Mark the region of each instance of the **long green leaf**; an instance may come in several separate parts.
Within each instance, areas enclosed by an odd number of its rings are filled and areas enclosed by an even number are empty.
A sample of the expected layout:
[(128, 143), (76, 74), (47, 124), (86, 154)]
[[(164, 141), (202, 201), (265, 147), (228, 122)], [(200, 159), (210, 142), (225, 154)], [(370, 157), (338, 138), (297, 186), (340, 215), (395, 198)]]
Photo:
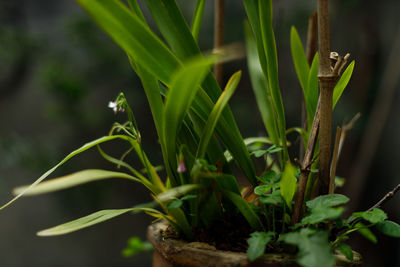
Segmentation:
[(354, 69), (355, 63), (355, 61), (352, 61), (343, 73), (341, 77), (337, 83), (334, 89), (333, 94), (333, 110), (336, 105), (344, 90), (348, 84), (350, 80)]
[[(95, 0), (77, 0), (81, 5), (110, 36), (115, 40), (115, 42), (131, 56), (136, 64), (144, 68), (157, 79), (169, 86), (170, 78), (173, 74), (182, 64), (178, 58), (170, 51), (139, 17), (134, 14), (126, 7), (118, 1), (114, 0), (107, 1)], [(217, 133), (226, 146), (232, 153), (238, 165), (252, 183), (255, 182), (255, 171), (248, 152), (230, 110), (226, 109), (223, 113), (223, 117), (217, 127)], [(181, 58), (186, 58), (198, 55), (200, 51), (192, 36), (190, 31), (186, 23), (178, 23), (183, 17), (178, 14), (175, 18), (173, 14), (180, 12), (173, 0), (163, 1), (160, 13), (166, 13), (169, 17), (172, 13), (173, 20), (162, 17), (165, 21), (161, 23), (173, 27), (174, 30), (169, 30), (167, 26), (162, 29), (178, 35), (176, 38), (182, 41), (175, 44), (183, 47), (174, 47), (173, 51), (183, 51)], [(206, 93), (200, 98), (195, 100), (196, 104), (193, 108), (200, 109), (205, 113), (200, 116), (205, 122), (221, 91), (213, 76), (210, 73), (206, 78), (203, 84)], [(147, 4), (152, 3), (159, 9), (160, 9), (160, 2), (148, 0)], [(163, 32), (165, 40), (169, 40)]]
[(180, 197), (194, 190), (202, 188), (202, 185), (198, 184), (185, 184), (187, 185), (183, 185), (175, 187), (164, 192), (156, 196), (157, 200), (161, 202), (167, 202)]
[[(184, 65), (171, 79), (171, 85), (166, 97), (165, 110), (163, 122), (163, 135), (170, 165), (172, 170), (176, 170), (177, 165), (176, 160), (176, 137), (183, 120), (189, 109), (200, 87), (200, 85), (208, 71), (213, 60), (212, 59), (196, 58)], [(170, 177), (171, 181), (174, 185), (178, 184), (174, 177)]]
[(283, 158), (286, 162), (289, 158), (287, 149), (286, 138), (286, 124), (284, 108), (283, 104), (279, 85), (278, 72), (278, 67), (277, 52), (274, 33), (272, 25), (272, 0), (259, 0), (258, 4), (262, 37), (267, 64), (268, 78), (269, 87), (271, 92), (272, 100), (277, 116), (277, 123), (280, 135), (281, 141), (281, 145), (283, 148)]
[(281, 194), (287, 205), (291, 210), (292, 202), (293, 198), (296, 191), (297, 183), (296, 176), (295, 178), (296, 171), (293, 165), (288, 161), (285, 165), (285, 168), (282, 174), (282, 177), (280, 182), (280, 186)]
[(196, 6), (192, 22), (192, 28), (191, 30), (193, 37), (194, 38), (196, 42), (198, 42), (201, 25), (204, 13), (204, 8), (206, 0), (197, 0)]
[(313, 59), (310, 70), (308, 76), (307, 82), (307, 86), (305, 98), (307, 114), (308, 125), (308, 129), (311, 129), (312, 122), (315, 114), (318, 101), (319, 93), (318, 75), (319, 57), (318, 53), (316, 53)]
[(176, 70), (180, 64), (178, 60), (167, 47), (148, 27), (139, 17), (134, 15), (130, 10), (119, 1), (115, 0), (101, 1), (103, 0), (76, 0), (93, 18), (112, 38), (115, 42), (129, 54), (133, 56), (134, 60), (141, 66), (151, 73), (161, 81), (165, 81), (169, 80), (171, 73)]
[(219, 98), (210, 114), (206, 124), (204, 128), (202, 136), (201, 136), (197, 152), (197, 158), (203, 158), (206, 152), (208, 145), (213, 133), (219, 119), (222, 113), (228, 102), (234, 93), (239, 83), (241, 76), (241, 71), (238, 71), (231, 77), (226, 86), (225, 89)]
[[(147, 181), (143, 181), (135, 177), (124, 173), (95, 169), (90, 169), (81, 171), (68, 175), (62, 177), (56, 178), (40, 183), (32, 189), (25, 193), (26, 196), (33, 195), (37, 195), (52, 192), (69, 188), (90, 182), (102, 180), (112, 178), (119, 178), (128, 179), (136, 182), (143, 183), (147, 187), (151, 187), (151, 184)], [(14, 189), (13, 194), (18, 195), (26, 190), (30, 186), (22, 186)]]
[(10, 201), (1, 207), (0, 208), (1, 211), (3, 209), (12, 203), (30, 190), (32, 189), (45, 179), (59, 167), (76, 155), (81, 153), (93, 147), (98, 145), (98, 144), (117, 139), (129, 140), (128, 136), (122, 135), (114, 135), (112, 136), (108, 136), (102, 137), (91, 142), (87, 143), (78, 149), (72, 152), (68, 155), (60, 162), (41, 176), (39, 178), (23, 191), (21, 192)]
[(293, 25), (291, 29), (290, 40), (292, 56), (295, 67), (296, 72), (303, 91), (305, 97), (307, 94), (306, 89), (308, 77), (310, 69), (301, 40), (295, 27)]
[(136, 15), (144, 22), (146, 22), (145, 18), (137, 2), (137, 0), (127, 0), (128, 3), (135, 15)]
[(263, 230), (263, 226), (259, 217), (258, 216), (247, 202), (239, 195), (230, 191), (224, 190), (222, 190), (222, 194), (230, 200), (239, 210), (248, 222), (253, 229), (258, 230)]
[(140, 207), (136, 208), (120, 209), (102, 210), (86, 216), (63, 224), (50, 228), (43, 230), (37, 233), (38, 236), (55, 236), (62, 235), (77, 231), (99, 223), (109, 220), (113, 218), (129, 212), (138, 211), (144, 211), (159, 214), (163, 214), (158, 211), (154, 209), (148, 208), (141, 208)]
[(246, 39), (247, 57), (248, 67), (252, 86), (260, 113), (265, 127), (267, 131), (268, 135), (276, 146), (280, 146), (279, 137), (277, 126), (275, 122), (274, 109), (272, 104), (271, 99), (267, 86), (268, 86), (260, 64), (259, 55), (257, 51), (257, 45), (252, 32), (249, 25), (246, 22), (245, 27)]

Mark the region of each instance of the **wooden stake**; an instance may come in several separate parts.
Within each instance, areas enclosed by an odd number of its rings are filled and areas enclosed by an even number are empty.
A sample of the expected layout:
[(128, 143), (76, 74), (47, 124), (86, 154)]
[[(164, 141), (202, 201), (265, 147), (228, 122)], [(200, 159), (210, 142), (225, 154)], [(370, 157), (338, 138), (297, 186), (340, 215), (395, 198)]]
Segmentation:
[[(215, 14), (214, 35), (214, 51), (218, 51), (223, 48), (224, 42), (224, 30), (225, 8), (225, 0), (215, 0)], [(217, 63), (214, 67), (214, 75), (217, 81), (221, 88), (223, 85), (223, 64), (221, 63)]]

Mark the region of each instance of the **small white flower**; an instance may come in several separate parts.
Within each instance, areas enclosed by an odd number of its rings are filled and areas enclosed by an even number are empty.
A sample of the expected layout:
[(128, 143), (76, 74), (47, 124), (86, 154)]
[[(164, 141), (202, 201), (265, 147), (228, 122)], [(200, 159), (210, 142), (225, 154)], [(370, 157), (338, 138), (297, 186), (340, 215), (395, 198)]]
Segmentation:
[(113, 110), (116, 115), (117, 111), (117, 106), (118, 106), (116, 102), (110, 101), (108, 105), (109, 108), (113, 109)]

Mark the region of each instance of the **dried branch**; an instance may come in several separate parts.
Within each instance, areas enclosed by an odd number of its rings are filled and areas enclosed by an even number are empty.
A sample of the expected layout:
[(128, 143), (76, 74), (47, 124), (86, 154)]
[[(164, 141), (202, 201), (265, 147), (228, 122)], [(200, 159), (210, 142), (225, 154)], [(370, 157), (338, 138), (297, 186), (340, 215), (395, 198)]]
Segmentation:
[[(224, 43), (224, 30), (225, 8), (225, 0), (215, 0), (215, 14), (214, 35), (214, 51), (217, 52), (223, 47)], [(222, 88), (223, 85), (223, 65), (221, 62), (214, 65), (214, 74), (218, 83)]]
[(359, 146), (359, 151), (357, 152), (356, 161), (352, 170), (347, 188), (351, 195), (352, 199), (351, 210), (354, 210), (360, 201), (366, 182), (365, 178), (370, 169), (372, 161), (380, 141), (382, 133), (389, 116), (394, 97), (400, 77), (400, 70), (399, 66), (400, 58), (400, 27), (398, 27), (397, 34), (393, 44), (383, 76), (381, 80), (380, 89), (373, 106)]
[(361, 117), (361, 113), (357, 113), (350, 121), (349, 123), (343, 124), (342, 128), (342, 132), (340, 138), (338, 153), (337, 158), (337, 162), (339, 159), (341, 154), (342, 148), (346, 138), (348, 132), (353, 128), (356, 121)]
[(338, 155), (340, 139), (342, 131), (342, 130), (338, 125), (336, 132), (334, 148), (333, 157), (331, 167), (330, 179), (329, 188), (329, 194), (333, 194), (334, 192), (334, 184), (336, 172), (337, 165), (338, 159)]
[[(385, 196), (379, 201), (374, 205), (367, 210), (367, 211), (371, 211), (375, 208), (380, 208), (385, 204), (391, 199), (392, 199), (397, 192), (400, 191), (400, 184), (398, 184), (394, 189), (385, 194)], [(354, 218), (348, 222), (351, 224), (355, 222), (358, 218)]]
[(332, 121), (332, 104), (333, 90), (339, 77), (341, 72), (346, 64), (350, 55), (348, 53), (343, 57), (336, 53), (330, 53), (329, 13), (328, 0), (318, 0), (318, 30), (319, 52), (320, 56), (319, 67), (320, 97), (321, 106), (320, 109), (320, 137), (319, 141), (320, 159), (319, 174), (320, 172), (319, 190), (319, 194), (325, 194), (329, 193), (330, 175), (331, 151)]
[(306, 52), (307, 61), (311, 66), (313, 58), (317, 51), (317, 31), (318, 27), (317, 22), (317, 12), (314, 12), (309, 18), (308, 31), (307, 35)]
[[(313, 58), (317, 51), (317, 12), (314, 12), (309, 18), (309, 19), (306, 48), (306, 55), (308, 64), (311, 66)], [(307, 117), (305, 105), (304, 98), (302, 99), (301, 120), (303, 129), (307, 129), (308, 128), (307, 121)], [(303, 161), (304, 155), (304, 147), (303, 145), (304, 141), (302, 137), (301, 138), (299, 155), (300, 161)]]
[(308, 178), (311, 170), (311, 166), (313, 162), (313, 156), (318, 135), (319, 130), (320, 118), (320, 101), (318, 101), (316, 113), (313, 121), (309, 139), (306, 152), (300, 169), (301, 169), (300, 177), (295, 202), (292, 218), (292, 225), (294, 225), (299, 221), (301, 217), (302, 209)]
[(329, 169), (331, 157), (331, 138), (332, 116), (332, 99), (334, 84), (336, 83), (337, 77), (332, 75), (330, 57), (330, 42), (329, 19), (329, 13), (328, 0), (318, 0), (318, 30), (319, 52), (320, 59), (319, 60), (319, 70), (320, 92), (320, 100), (321, 104), (320, 109), (320, 137), (319, 141), (320, 159), (320, 188), (319, 192), (322, 194), (327, 194), (329, 190)]

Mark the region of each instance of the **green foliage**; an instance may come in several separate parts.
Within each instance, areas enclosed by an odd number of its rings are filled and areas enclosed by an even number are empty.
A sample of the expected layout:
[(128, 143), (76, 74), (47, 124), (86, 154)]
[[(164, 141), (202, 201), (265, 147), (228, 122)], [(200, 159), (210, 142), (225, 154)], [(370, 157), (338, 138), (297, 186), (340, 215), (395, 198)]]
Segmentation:
[(328, 240), (328, 233), (323, 231), (319, 231), (311, 230), (307, 228), (303, 228), (298, 232), (292, 232), (281, 235), (280, 239), (286, 243), (298, 246), (299, 252), (297, 256), (297, 260), (300, 265), (307, 267), (334, 266), (335, 260), (331, 252), (331, 248), (330, 244)]
[(271, 241), (275, 234), (274, 232), (253, 232), (250, 236), (250, 237), (247, 241), (247, 242), (249, 246), (247, 250), (247, 254), (250, 261), (253, 262), (263, 254), (266, 248), (266, 245)]
[[(293, 202), (301, 170), (294, 166), (288, 152), (287, 135), (292, 132), (300, 134), (306, 146), (318, 101), (318, 72), (319, 58), (317, 52), (310, 66), (307, 61), (303, 45), (296, 29), (292, 27), (290, 34), (290, 43), (294, 65), (303, 93), (307, 114), (307, 128), (294, 127), (287, 129), (283, 103), (278, 76), (278, 62), (272, 14), (272, 0), (243, 0), (249, 23), (245, 23), (248, 65), (250, 77), (259, 110), (268, 136), (243, 139), (228, 103), (239, 84), (243, 72), (238, 71), (233, 74), (222, 92), (211, 71), (212, 66), (225, 60), (231, 56), (224, 54), (204, 55), (197, 44), (204, 12), (205, 0), (197, 0), (190, 28), (175, 0), (148, 0), (144, 1), (158, 29), (153, 30), (148, 24), (136, 0), (127, 0), (128, 6), (123, 1), (115, 0), (76, 0), (126, 54), (132, 68), (141, 80), (151, 111), (163, 158), (166, 175), (152, 164), (141, 143), (142, 138), (132, 111), (122, 92), (110, 106), (117, 112), (126, 112), (127, 122), (114, 124), (109, 135), (89, 143), (74, 151), (29, 186), (20, 187), (15, 190), (16, 197), (0, 209), (5, 207), (23, 195), (33, 195), (60, 190), (90, 182), (111, 178), (122, 178), (143, 184), (150, 192), (155, 201), (125, 209), (102, 210), (78, 219), (38, 232), (39, 236), (62, 235), (82, 229), (127, 213), (144, 212), (156, 218), (168, 221), (175, 230), (190, 240), (195, 236), (193, 229), (202, 230), (212, 227), (214, 223), (242, 216), (253, 232), (248, 240), (247, 254), (250, 261), (254, 261), (264, 253), (268, 243), (275, 251), (286, 251), (287, 247), (297, 246), (299, 250), (297, 260), (303, 266), (334, 266), (333, 249), (342, 252), (349, 260), (353, 259), (352, 249), (344, 243), (351, 232), (359, 232), (373, 242), (377, 240), (369, 228), (375, 226), (383, 233), (396, 237), (400, 237), (400, 225), (387, 220), (387, 215), (380, 209), (354, 213), (347, 222), (341, 218), (344, 206), (350, 200), (344, 195), (334, 194), (319, 196), (311, 200), (306, 196), (306, 203), (300, 223), (290, 226)], [(74, 156), (96, 146), (101, 156), (113, 164), (124, 167), (129, 173), (100, 170), (85, 170), (48, 181), (42, 181)], [(130, 146), (128, 152), (119, 158), (108, 155), (99, 145), (115, 139), (120, 139)], [(355, 65), (354, 60), (345, 70), (333, 91), (333, 109), (343, 93), (351, 78)], [(131, 238), (122, 254), (129, 256), (139, 251), (150, 250), (150, 245), (137, 238)], [(230, 162), (238, 167), (251, 185), (241, 190)], [(137, 170), (125, 161), (125, 155), (134, 152), (142, 166)], [(265, 168), (258, 175), (253, 161), (265, 160)], [(313, 163), (310, 170), (312, 178), (318, 171)], [(337, 237), (331, 243), (328, 237)], [(366, 221), (371, 225), (365, 225), (360, 221)], [(315, 156), (318, 162), (318, 147)], [(155, 32), (161, 33), (161, 38)]]
[(380, 222), (385, 221), (383, 220), (387, 219), (387, 216), (385, 212), (378, 208), (375, 208), (370, 211), (360, 212), (353, 213), (352, 216), (357, 218), (361, 218), (369, 222), (374, 224)]
[(285, 168), (282, 174), (282, 177), (280, 182), (281, 194), (286, 203), (286, 205), (290, 208), (291, 208), (294, 195), (296, 191), (297, 183), (296, 175), (296, 171), (295, 167), (290, 164), (290, 162), (286, 162)]
[(353, 253), (353, 252), (350, 246), (344, 243), (342, 243), (337, 246), (336, 245), (336, 250), (340, 251), (349, 261), (353, 261), (354, 256)]
[(148, 241), (143, 241), (138, 237), (132, 237), (127, 241), (127, 245), (125, 248), (122, 252), (122, 255), (125, 257), (130, 257), (136, 254), (137, 253), (144, 251), (153, 251), (154, 248), (152, 244)]
[(400, 238), (400, 225), (394, 222), (388, 220), (384, 220), (386, 221), (380, 222), (377, 225), (377, 229), (383, 233), (389, 236)]
[(337, 194), (332, 194), (328, 195), (324, 195), (314, 198), (316, 199), (311, 200), (306, 203), (307, 207), (311, 209), (332, 207), (344, 204), (348, 202), (349, 198), (343, 195)]
[(375, 235), (373, 233), (367, 226), (360, 222), (359, 222), (355, 224), (355, 229), (362, 235), (373, 243), (377, 243), (377, 239)]
[(335, 208), (326, 207), (318, 206), (318, 207), (311, 209), (310, 214), (302, 219), (301, 224), (307, 225), (308, 224), (316, 224), (322, 222), (326, 220), (336, 219), (340, 217), (344, 210), (344, 208), (343, 207)]

